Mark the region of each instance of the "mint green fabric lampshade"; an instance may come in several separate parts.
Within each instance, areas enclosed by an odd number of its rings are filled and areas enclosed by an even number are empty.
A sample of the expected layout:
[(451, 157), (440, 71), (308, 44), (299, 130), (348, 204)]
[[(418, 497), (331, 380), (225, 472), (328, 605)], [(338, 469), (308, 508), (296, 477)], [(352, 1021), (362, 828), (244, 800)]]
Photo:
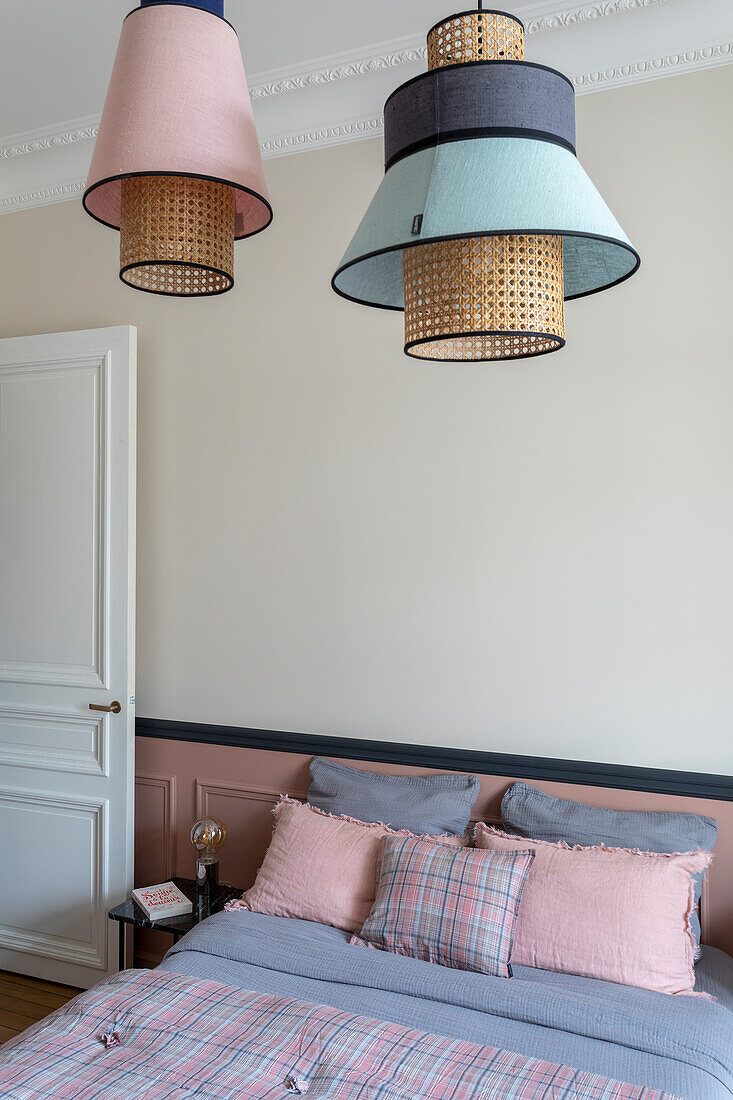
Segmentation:
[(405, 312), (404, 352), (415, 358), (445, 362), (474, 362), (526, 358), (561, 350), (565, 345), (565, 301), (610, 287), (631, 276), (640, 264), (639, 256), (576, 158), (574, 84), (559, 71), (524, 59), (525, 27), (508, 12), (486, 9), (480, 0), (477, 8), (446, 17), (427, 33), (428, 70), (396, 88), (385, 103), (385, 176), (331, 282), (338, 294), (363, 304)]
[(434, 241), (504, 234), (562, 235), (566, 301), (611, 287), (632, 275), (641, 263), (638, 254), (570, 148), (553, 142), (527, 137), (486, 136), (446, 142), (408, 154), (390, 165), (331, 282), (338, 294), (361, 303), (394, 310), (404, 309), (403, 249)]

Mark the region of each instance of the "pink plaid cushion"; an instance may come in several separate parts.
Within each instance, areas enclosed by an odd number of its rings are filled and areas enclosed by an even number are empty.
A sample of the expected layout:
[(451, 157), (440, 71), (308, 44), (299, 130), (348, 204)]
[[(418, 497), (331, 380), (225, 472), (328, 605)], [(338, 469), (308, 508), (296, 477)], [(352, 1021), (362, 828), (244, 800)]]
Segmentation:
[(470, 849), (452, 849), (420, 839), (388, 837), (382, 840), (377, 872), (378, 881), (376, 899), (359, 935), (353, 935), (349, 943), (388, 951), (459, 969), (480, 972), (502, 977), (512, 977), (509, 962), (518, 910), (525, 881), (534, 857), (533, 851), (489, 852)]

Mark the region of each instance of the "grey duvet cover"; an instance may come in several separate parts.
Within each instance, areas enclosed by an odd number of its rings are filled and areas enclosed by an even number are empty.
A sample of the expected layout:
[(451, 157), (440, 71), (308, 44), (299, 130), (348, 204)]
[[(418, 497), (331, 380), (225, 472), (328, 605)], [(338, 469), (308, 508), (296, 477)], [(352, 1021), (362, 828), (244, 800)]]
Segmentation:
[(348, 944), (349, 935), (325, 925), (240, 911), (220, 914), (198, 926), (169, 952), (160, 968), (266, 993), (274, 993), (406, 1025), (428, 1032), (482, 1043), (667, 1092), (689, 1100), (730, 1100), (733, 1095), (733, 1010), (733, 959), (708, 947), (698, 967), (698, 988), (716, 994), (718, 1001), (682, 996), (674, 997), (593, 980), (516, 967), (512, 980), (473, 974)]

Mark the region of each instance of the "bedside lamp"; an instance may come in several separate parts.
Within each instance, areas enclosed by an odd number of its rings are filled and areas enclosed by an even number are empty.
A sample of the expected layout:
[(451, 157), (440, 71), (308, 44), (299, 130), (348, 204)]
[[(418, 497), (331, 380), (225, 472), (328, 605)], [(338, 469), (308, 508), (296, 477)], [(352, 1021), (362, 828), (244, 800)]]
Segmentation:
[(205, 893), (216, 892), (218, 885), (218, 853), (227, 838), (227, 831), (224, 825), (214, 818), (204, 818), (195, 822), (191, 829), (190, 840), (197, 853), (196, 864), (196, 882), (197, 890)]

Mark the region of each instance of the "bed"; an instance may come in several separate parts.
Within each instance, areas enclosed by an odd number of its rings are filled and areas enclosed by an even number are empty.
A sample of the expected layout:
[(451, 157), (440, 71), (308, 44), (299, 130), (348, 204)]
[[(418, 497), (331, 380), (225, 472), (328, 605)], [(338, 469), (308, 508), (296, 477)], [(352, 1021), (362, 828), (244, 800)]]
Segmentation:
[(245, 1100), (307, 1094), (315, 1100), (673, 1100), (729, 1100), (733, 1095), (733, 959), (722, 950), (704, 945), (695, 969), (695, 996), (675, 996), (575, 975), (514, 965), (511, 980), (351, 945), (349, 932), (314, 921), (241, 910), (211, 916), (173, 947), (156, 969), (126, 971), (93, 988), (0, 1050), (0, 1097), (10, 1100), (138, 1100)]
[[(174, 946), (156, 971), (127, 971), (89, 991), (5, 1047), (0, 1058), (0, 1096), (13, 1100), (52, 1097), (166, 1100), (260, 1097), (307, 1091), (310, 1097), (387, 1097), (392, 1100), (441, 1095), (422, 1079), (424, 1092), (402, 1084), (392, 1068), (389, 1086), (374, 1081), (376, 1058), (370, 1060), (371, 1080), (344, 1078), (340, 1055), (344, 1030), (365, 1019), (399, 1025), (398, 1034), (386, 1034), (391, 1051), (401, 1033), (414, 1053), (416, 1032), (446, 1037), (492, 1053), (490, 1071), (483, 1091), (461, 1090), (465, 1066), (447, 1096), (574, 1098), (724, 1100), (733, 1096), (733, 960), (719, 949), (706, 947), (698, 964), (698, 987), (718, 1000), (669, 996), (574, 976), (517, 968), (512, 982), (453, 970), (418, 960), (350, 948), (346, 932), (307, 921), (239, 912), (215, 915)], [(242, 1023), (254, 1003), (259, 1029), (269, 1003), (300, 1010), (297, 1043), (270, 1065), (256, 1043), (241, 1043)], [(316, 1038), (330, 1024), (337, 1038), (330, 1054)], [(277, 1022), (264, 1032), (269, 1053), (276, 1048)], [(512, 1052), (509, 1066), (497, 1065), (496, 1052)], [(313, 1014), (312, 1005), (334, 1010), (332, 1014)], [(426, 1051), (430, 1065), (445, 1052)], [(334, 1084), (334, 1066), (342, 1075)]]
[(698, 967), (698, 988), (720, 998), (715, 1002), (700, 998), (672, 997), (580, 977), (516, 967), (512, 981), (458, 971), (409, 958), (349, 948), (347, 934), (321, 924), (251, 913), (228, 913), (212, 918), (173, 948), (161, 966), (163, 972), (214, 978), (227, 984), (290, 997), (513, 1052), (557, 1064), (565, 1064), (615, 1080), (645, 1085), (690, 1100), (716, 1100), (733, 1095), (733, 959), (714, 948), (704, 948)]

